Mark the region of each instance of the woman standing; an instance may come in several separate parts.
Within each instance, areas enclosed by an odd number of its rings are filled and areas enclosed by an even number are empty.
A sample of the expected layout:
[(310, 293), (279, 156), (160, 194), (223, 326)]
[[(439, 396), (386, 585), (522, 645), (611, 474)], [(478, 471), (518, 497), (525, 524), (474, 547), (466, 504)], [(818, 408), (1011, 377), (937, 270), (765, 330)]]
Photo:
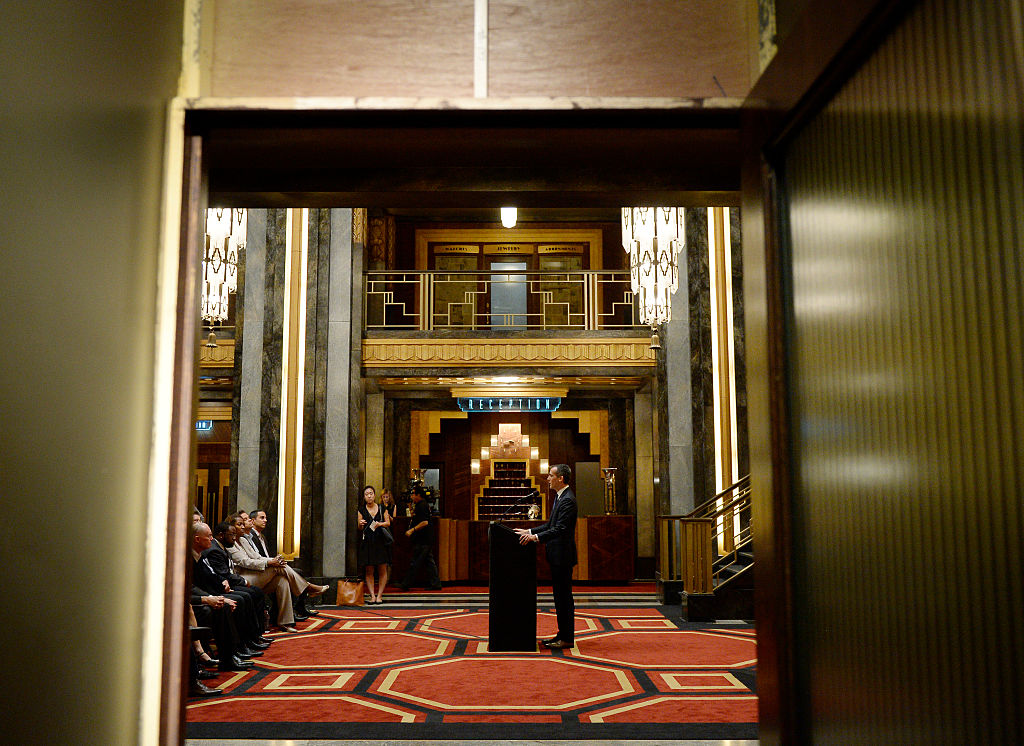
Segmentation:
[[(365, 486), (363, 493), (363, 503), (359, 508), (359, 528), (361, 532), (361, 540), (359, 548), (359, 565), (365, 567), (365, 581), (370, 597), (367, 604), (382, 604), (382, 596), (388, 580), (388, 568), (391, 558), (393, 540), (390, 533), (391, 517), (387, 510), (375, 501), (375, 489), (371, 486)], [(378, 583), (376, 593), (374, 589), (375, 569)]]
[(388, 512), (391, 519), (395, 518), (397, 510), (397, 504), (390, 488), (385, 488), (382, 494), (380, 503), (383, 508)]

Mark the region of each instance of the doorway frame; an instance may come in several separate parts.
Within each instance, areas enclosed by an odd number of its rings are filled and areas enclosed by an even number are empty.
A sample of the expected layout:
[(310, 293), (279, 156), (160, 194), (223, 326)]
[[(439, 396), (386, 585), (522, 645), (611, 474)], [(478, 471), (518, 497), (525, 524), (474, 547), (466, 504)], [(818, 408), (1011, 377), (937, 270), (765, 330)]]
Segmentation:
[[(187, 639), (184, 630), (187, 601), (187, 540), (191, 509), (190, 481), (194, 466), (192, 425), (198, 401), (197, 344), (199, 337), (200, 251), (204, 215), (208, 204), (253, 207), (498, 206), (513, 195), (517, 206), (620, 206), (624, 204), (672, 204), (689, 207), (740, 205), (739, 101), (717, 101), (714, 106), (684, 99), (531, 99), (502, 101), (486, 100), (447, 101), (452, 108), (437, 110), (413, 100), (375, 100), (371, 109), (352, 99), (317, 101), (314, 110), (303, 100), (174, 99), (168, 113), (158, 305), (154, 425), (151, 453), (148, 566), (140, 725), (141, 742), (180, 743), (184, 736)], [(362, 144), (355, 135), (386, 146), (389, 158), (375, 164), (358, 163)], [(509, 158), (510, 151), (496, 147), (495, 131), (512, 132), (511, 151), (528, 159), (513, 168), (488, 163)], [(411, 155), (420, 166), (406, 171), (401, 166)], [(316, 144), (326, 139), (330, 156), (325, 159)], [(450, 155), (460, 155), (458, 167), (449, 167)]]

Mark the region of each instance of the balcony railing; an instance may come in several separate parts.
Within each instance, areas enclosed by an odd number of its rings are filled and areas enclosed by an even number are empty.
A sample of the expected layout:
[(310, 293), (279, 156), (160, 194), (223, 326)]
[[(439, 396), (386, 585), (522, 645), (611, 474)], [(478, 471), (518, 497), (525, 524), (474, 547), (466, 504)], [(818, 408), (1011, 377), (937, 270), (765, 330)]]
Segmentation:
[(366, 330), (604, 330), (639, 327), (628, 271), (599, 270), (555, 272), (506, 271), (500, 272), (435, 271), (369, 271), (364, 274), (364, 326)]

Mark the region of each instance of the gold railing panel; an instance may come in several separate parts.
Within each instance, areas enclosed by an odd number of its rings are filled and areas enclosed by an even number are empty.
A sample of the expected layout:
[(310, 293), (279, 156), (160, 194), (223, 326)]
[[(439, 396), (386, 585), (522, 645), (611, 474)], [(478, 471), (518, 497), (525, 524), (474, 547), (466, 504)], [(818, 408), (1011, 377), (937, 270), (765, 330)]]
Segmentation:
[[(587, 330), (628, 329), (641, 326), (635, 307), (628, 271), (592, 270), (561, 272), (504, 271), (499, 273), (455, 271), (389, 271), (364, 272), (364, 329), (369, 330), (499, 330), (503, 329), (550, 330), (566, 329)], [(492, 290), (499, 284), (520, 285), (525, 294), (525, 308), (512, 312), (491, 312), (489, 305)]]

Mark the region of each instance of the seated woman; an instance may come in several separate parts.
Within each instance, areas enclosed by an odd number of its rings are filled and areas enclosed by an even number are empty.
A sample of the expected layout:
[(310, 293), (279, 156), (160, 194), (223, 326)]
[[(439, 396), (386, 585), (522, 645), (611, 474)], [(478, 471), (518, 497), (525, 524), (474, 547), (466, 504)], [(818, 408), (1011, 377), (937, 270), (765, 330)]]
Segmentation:
[[(361, 537), (358, 557), (359, 565), (365, 568), (366, 587), (369, 594), (368, 604), (378, 604), (383, 602), (382, 596), (388, 580), (388, 567), (391, 561), (393, 539), (390, 534), (391, 516), (387, 509), (376, 503), (375, 489), (371, 486), (365, 486), (363, 493), (363, 501), (358, 510), (358, 525)], [(376, 570), (377, 584), (375, 593), (374, 575)]]

